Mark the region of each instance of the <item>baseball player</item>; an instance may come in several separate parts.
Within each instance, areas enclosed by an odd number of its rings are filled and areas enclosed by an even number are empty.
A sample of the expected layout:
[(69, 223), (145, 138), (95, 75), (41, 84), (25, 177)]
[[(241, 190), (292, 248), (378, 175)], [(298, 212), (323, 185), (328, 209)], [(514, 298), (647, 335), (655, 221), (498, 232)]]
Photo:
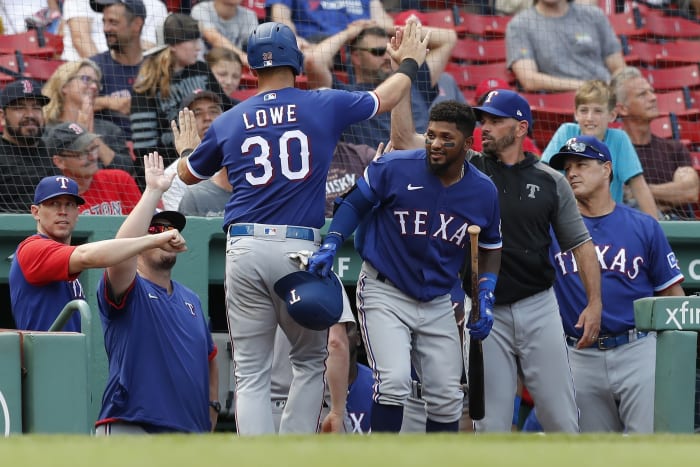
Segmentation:
[(435, 106), (431, 112), (423, 150), (394, 151), (372, 162), (336, 211), (323, 245), (309, 260), (309, 270), (323, 276), (329, 273), (336, 252), (345, 239), (363, 221), (364, 237), (359, 253), (364, 260), (357, 286), (358, 313), (366, 350), (374, 378), (374, 403), (372, 408), (371, 427), (373, 432), (399, 432), (402, 424), (404, 402), (411, 392), (411, 358), (422, 383), (422, 396), (426, 402), (426, 432), (457, 431), (462, 412), (463, 396), (460, 381), (462, 370), (460, 338), (452, 307), (450, 292), (464, 262), (466, 247), (469, 243), (468, 226), (474, 224), (483, 228), (480, 237), (483, 297), (480, 321), (469, 328), (473, 336), (483, 340), (488, 334), (493, 320), (489, 312), (500, 261), (501, 236), (497, 192), (489, 179), (464, 160), (471, 144), (475, 118), (470, 106), (448, 101)]
[(652, 217), (614, 201), (609, 188), (612, 178), (612, 159), (608, 147), (594, 136), (578, 136), (568, 140), (550, 160), (551, 167), (564, 171), (575, 196), (584, 221), (593, 239), (602, 271), (601, 275), (603, 308), (600, 335), (591, 347), (576, 348), (582, 336), (581, 330), (575, 326), (586, 303), (585, 292), (575, 258), (568, 252), (562, 250), (554, 238), (550, 252), (556, 273), (555, 289), (567, 342), (571, 348), (569, 357), (576, 388), (576, 401), (580, 411), (580, 427), (582, 432), (613, 431), (631, 433), (653, 433), (653, 403), (655, 382), (656, 334), (635, 330), (634, 301), (640, 298), (654, 296), (685, 296), (680, 284), (684, 279), (674, 254), (658, 222)]
[[(62, 175), (44, 177), (37, 185), (34, 194), (34, 202), (31, 206), (31, 213), (36, 221), (37, 233), (22, 241), (15, 251), (10, 268), (9, 278), (12, 312), (18, 330), (48, 331), (64, 306), (71, 300), (84, 298), (84, 290), (78, 278), (84, 269), (108, 267), (121, 262), (147, 249), (163, 246), (169, 242), (171, 235), (163, 234), (136, 238), (107, 240), (72, 246), (71, 240), (79, 215), (79, 208), (85, 201), (79, 194), (78, 184), (74, 180)], [(74, 313), (64, 327), (63, 331), (80, 332), (81, 324), (79, 314)]]
[(196, 294), (170, 277), (178, 254), (187, 250), (181, 233), (187, 221), (183, 215), (174, 211), (154, 212), (163, 192), (170, 186), (173, 177), (165, 175), (162, 157), (154, 152), (144, 158), (146, 188), (141, 198), (115, 235), (118, 240), (146, 235), (167, 235), (169, 241), (160, 248), (153, 248), (106, 269), (98, 284), (98, 301), (109, 365), (109, 375), (96, 428), (99, 435), (177, 432), (204, 432), (213, 430), (220, 407), (216, 397), (218, 389), (218, 369), (215, 357), (217, 351), (210, 334), (207, 317)]
[(245, 435), (274, 433), (274, 426), (270, 406), (270, 385), (271, 349), (277, 325), (281, 326), (293, 346), (290, 357), (295, 371), (279, 432), (316, 432), (324, 389), (323, 379), (327, 332), (306, 329), (291, 319), (282, 300), (270, 293), (279, 279), (298, 268), (286, 255), (290, 252), (315, 249), (320, 243), (319, 228), (324, 225), (325, 181), (335, 145), (344, 127), (391, 109), (408, 90), (426, 56), (426, 40), (421, 41), (421, 27), (415, 22), (408, 23), (390, 46), (391, 55), (400, 65), (396, 73), (371, 92), (348, 92), (333, 90), (302, 91), (294, 88), (295, 76), (301, 72), (303, 58), (292, 31), (283, 24), (268, 22), (258, 26), (248, 39), (248, 61), (258, 78), (258, 93), (217, 118), (209, 128), (200, 145), (188, 112), (180, 112), (180, 129), (174, 128), (178, 150), (182, 156), (178, 168), (179, 177), (189, 185), (210, 177), (221, 167), (226, 167), (231, 185), (237, 187), (225, 209), (224, 229), (227, 233), (226, 287), (229, 328), (232, 340), (237, 393), (236, 414), (238, 433)]
[(572, 251), (578, 265), (587, 300), (581, 308), (575, 326), (582, 331), (578, 347), (588, 346), (595, 342), (600, 326), (601, 301), (600, 294), (600, 270), (591, 238), (576, 207), (572, 191), (562, 174), (540, 162), (534, 155), (523, 151), (523, 141), (532, 126), (530, 107), (526, 100), (517, 93), (505, 89), (490, 92), (481, 106), (475, 108), (481, 123), (484, 155), (470, 159), (472, 163), (489, 176), (498, 188), (503, 230), (503, 255), (498, 284), (495, 293), (494, 326), (490, 338), (483, 342), (485, 377), (485, 417), (474, 424), (477, 431), (510, 431), (518, 371), (522, 372), (523, 383), (531, 393), (538, 409), (538, 417), (546, 431), (579, 432), (578, 414), (561, 321), (553, 290), (554, 270), (548, 256), (552, 229), (563, 251)]

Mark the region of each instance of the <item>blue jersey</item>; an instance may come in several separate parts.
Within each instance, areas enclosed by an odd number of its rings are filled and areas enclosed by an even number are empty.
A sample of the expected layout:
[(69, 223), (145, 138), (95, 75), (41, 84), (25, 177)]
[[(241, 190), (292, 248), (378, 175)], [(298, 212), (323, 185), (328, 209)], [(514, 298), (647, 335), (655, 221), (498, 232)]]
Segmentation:
[(374, 382), (371, 368), (357, 362), (357, 376), (348, 389), (346, 404), (346, 408), (352, 427), (352, 433), (369, 433), (373, 400), (373, 384)]
[(97, 425), (119, 420), (141, 424), (151, 431), (206, 432), (210, 430), (209, 405), (209, 360), (215, 356), (215, 350), (205, 315), (198, 297), (194, 292), (174, 281), (172, 295), (167, 290), (137, 275), (119, 305), (110, 300), (104, 275), (99, 281), (97, 297), (104, 333), (104, 339), (109, 361), (109, 376)]
[(232, 223), (244, 222), (302, 226), (319, 228), (324, 225), (325, 183), (335, 147), (344, 128), (350, 124), (374, 116), (380, 104), (374, 92), (351, 92), (332, 90), (305, 91), (294, 88), (285, 88), (251, 97), (218, 117), (208, 129), (201, 143), (188, 159), (189, 170), (197, 177), (203, 179), (210, 177), (222, 166), (227, 167), (229, 181), (235, 189), (225, 208), (224, 227)]
[(468, 225), (478, 225), (481, 229), (478, 246), (489, 249), (501, 249), (500, 218), (497, 189), (489, 178), (469, 163), (465, 162), (465, 173), (461, 180), (447, 187), (429, 170), (424, 149), (390, 152), (369, 165), (363, 177), (380, 204), (372, 210), (363, 225), (363, 239), (359, 254), (363, 259), (368, 261), (400, 290), (415, 299), (426, 302), (451, 292), (465, 259), (465, 247), (469, 244)]
[[(658, 222), (650, 216), (618, 203), (612, 213), (599, 217), (582, 217), (592, 237), (601, 269), (602, 312), (601, 335), (617, 335), (635, 327), (633, 301), (640, 298), (649, 297), (683, 280), (676, 258)], [(566, 335), (581, 337), (581, 330), (574, 327), (587, 303), (587, 299), (572, 251), (562, 252), (554, 236), (550, 253), (556, 272), (555, 290)]]
[[(60, 243), (40, 234), (26, 238), (18, 247), (14, 254), (10, 268), (9, 279), (12, 313), (18, 330), (47, 331), (67, 303), (75, 299), (84, 299), (83, 289), (77, 274), (69, 274), (69, 259), (76, 247)], [(68, 332), (81, 332), (81, 322), (79, 313), (73, 313), (62, 330)]]
[[(111, 51), (107, 51), (90, 57), (100, 68), (102, 75), (100, 95), (112, 97), (131, 97), (134, 83), (139, 71), (141, 64), (135, 65), (126, 65), (116, 62), (111, 55)], [(131, 139), (131, 125), (129, 116), (110, 110), (103, 110), (95, 113), (96, 117), (110, 121), (120, 127), (127, 139)]]
[(285, 5), (290, 9), (291, 17), (299, 37), (315, 39), (333, 35), (347, 28), (348, 25), (354, 21), (362, 19), (371, 19), (370, 0), (330, 0), (318, 1), (296, 0), (266, 0), (266, 6), (271, 7), (276, 4), (280, 3)]

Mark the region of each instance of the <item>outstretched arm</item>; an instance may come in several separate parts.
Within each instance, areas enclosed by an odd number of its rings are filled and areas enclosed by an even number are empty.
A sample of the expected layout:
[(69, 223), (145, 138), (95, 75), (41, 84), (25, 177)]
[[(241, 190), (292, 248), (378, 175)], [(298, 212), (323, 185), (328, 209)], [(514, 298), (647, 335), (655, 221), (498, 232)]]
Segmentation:
[(393, 148), (398, 150), (407, 149), (416, 149), (424, 147), (425, 140), (423, 135), (416, 133), (411, 106), (411, 94), (409, 91), (391, 111), (391, 133), (390, 140)]

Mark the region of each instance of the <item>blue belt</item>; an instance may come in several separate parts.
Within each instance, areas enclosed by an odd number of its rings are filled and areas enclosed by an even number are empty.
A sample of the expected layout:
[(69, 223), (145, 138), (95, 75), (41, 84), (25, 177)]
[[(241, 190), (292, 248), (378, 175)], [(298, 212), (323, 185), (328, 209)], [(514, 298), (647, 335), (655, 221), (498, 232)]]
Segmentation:
[[(604, 335), (597, 338), (592, 347), (596, 347), (601, 351), (612, 349), (631, 342), (638, 340), (647, 336), (649, 332), (641, 332), (634, 329), (618, 335)], [(576, 347), (580, 339), (578, 338), (566, 335), (566, 343), (572, 347)]]
[[(306, 227), (288, 226), (281, 226), (277, 227), (271, 226), (267, 227), (263, 226), (263, 232), (259, 236), (264, 238), (266, 235), (274, 236), (277, 228), (281, 230), (286, 228), (286, 238), (313, 241), (315, 240), (315, 234), (314, 229)], [(228, 234), (231, 236), (255, 236), (255, 224), (231, 224), (228, 228)], [(269, 229), (269, 234), (264, 231)]]

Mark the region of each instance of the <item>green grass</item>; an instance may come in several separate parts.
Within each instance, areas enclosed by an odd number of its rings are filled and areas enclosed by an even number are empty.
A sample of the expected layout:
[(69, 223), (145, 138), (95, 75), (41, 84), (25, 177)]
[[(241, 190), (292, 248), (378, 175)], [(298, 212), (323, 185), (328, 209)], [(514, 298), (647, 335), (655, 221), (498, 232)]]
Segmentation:
[(272, 437), (238, 438), (230, 433), (198, 436), (167, 436), (92, 438), (87, 436), (29, 435), (0, 439), (0, 465), (5, 466), (73, 466), (118, 467), (145, 466), (161, 467), (264, 466), (284, 467), (288, 466), (321, 467), (410, 466), (433, 467), (454, 466), (467, 467), (557, 467), (590, 466), (600, 467), (643, 466), (668, 467), (697, 465), (700, 452), (700, 438), (693, 435), (622, 436), (618, 435), (580, 436), (546, 435), (482, 435), (464, 434), (449, 436), (405, 435)]

